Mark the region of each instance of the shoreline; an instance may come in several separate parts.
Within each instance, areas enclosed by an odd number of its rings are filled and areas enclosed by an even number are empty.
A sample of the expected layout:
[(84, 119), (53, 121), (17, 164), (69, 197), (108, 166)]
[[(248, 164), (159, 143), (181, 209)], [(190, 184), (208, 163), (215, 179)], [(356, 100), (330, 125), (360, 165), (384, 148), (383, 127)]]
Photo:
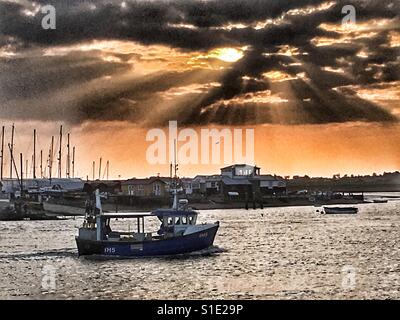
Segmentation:
[[(352, 199), (340, 199), (317, 202), (312, 202), (308, 200), (297, 200), (285, 202), (279, 201), (279, 199), (274, 199), (278, 201), (263, 202), (263, 208), (272, 208), (304, 206), (312, 206), (335, 205), (349, 205), (370, 203), (369, 201)], [(229, 210), (246, 209), (246, 205), (245, 202), (221, 203), (209, 203), (189, 202), (189, 206), (195, 210), (200, 210), (204, 211), (211, 210)], [(119, 206), (118, 212), (148, 212), (160, 208), (159, 206), (150, 207), (136, 206)], [(106, 212), (115, 212), (115, 205), (109, 204), (103, 204), (103, 210)], [(253, 202), (248, 202), (248, 210), (253, 210)], [(259, 203), (256, 203), (256, 209), (261, 209)], [(76, 212), (77, 207), (69, 207)], [(163, 208), (169, 208), (169, 206), (160, 206)], [(76, 216), (80, 214), (71, 214), (71, 216)], [(69, 206), (63, 205), (64, 209)]]
[[(317, 207), (333, 205), (351, 205), (372, 203), (367, 199), (346, 199), (346, 198), (315, 201), (311, 201), (307, 198), (272, 198), (268, 199), (264, 199), (262, 207), (257, 201), (255, 204), (251, 201), (248, 202), (247, 210), (251, 210), (267, 208), (296, 207), (314, 206)], [(63, 201), (63, 203), (44, 203), (45, 213), (50, 216), (67, 217), (71, 217), (84, 216), (84, 205), (80, 203), (75, 203), (67, 201)], [(198, 202), (194, 201), (188, 203), (194, 210), (200, 210), (204, 211), (213, 210), (231, 210), (246, 209), (246, 201), (226, 202), (209, 200), (207, 201)], [(126, 205), (118, 204), (118, 210), (114, 203), (111, 203), (104, 202), (103, 205), (104, 212), (149, 212), (159, 208), (170, 208), (166, 205), (162, 206), (155, 205), (153, 206), (133, 205)], [(400, 200), (400, 196), (390, 195), (385, 195), (385, 198), (389, 199), (392, 201)], [(0, 214), (8, 204), (5, 200), (0, 203)]]

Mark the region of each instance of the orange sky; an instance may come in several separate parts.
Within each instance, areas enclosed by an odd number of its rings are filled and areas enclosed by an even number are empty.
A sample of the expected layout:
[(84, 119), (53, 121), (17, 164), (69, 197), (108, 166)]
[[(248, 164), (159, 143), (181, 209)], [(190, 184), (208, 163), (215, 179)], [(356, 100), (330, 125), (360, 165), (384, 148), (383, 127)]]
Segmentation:
[[(370, 174), (374, 172), (394, 171), (400, 169), (400, 125), (385, 125), (370, 123), (348, 123), (343, 124), (286, 126), (282, 125), (268, 125), (249, 127), (255, 129), (255, 161), (265, 174), (293, 175), (330, 176), (337, 173), (346, 174)], [(158, 174), (169, 175), (169, 165), (151, 165), (146, 160), (146, 150), (152, 143), (144, 141), (148, 129), (140, 129), (130, 124), (120, 122), (118, 123), (88, 123), (78, 128), (64, 128), (64, 133), (71, 131), (71, 146), (77, 146), (76, 167), (76, 174), (83, 178), (92, 177), (92, 161), (96, 161), (96, 179), (98, 175), (98, 158), (103, 157), (103, 170), (106, 160), (110, 161), (110, 178), (144, 177)], [(36, 126), (38, 132), (38, 150), (42, 149), (47, 156), (51, 135), (58, 136), (58, 125), (53, 123), (16, 122), (16, 153), (22, 152), (28, 155), (31, 163), (33, 147), (31, 132)], [(220, 165), (180, 165), (179, 176), (193, 176), (197, 174), (208, 174), (219, 173), (219, 168), (225, 165), (222, 158)], [(66, 145), (63, 149), (63, 174), (65, 171)], [(8, 152), (6, 152), (5, 172), (9, 173)], [(9, 138), (10, 129), (7, 125), (6, 142)], [(53, 177), (55, 175), (57, 165), (55, 160)], [(29, 164), (31, 174), (32, 168)]]

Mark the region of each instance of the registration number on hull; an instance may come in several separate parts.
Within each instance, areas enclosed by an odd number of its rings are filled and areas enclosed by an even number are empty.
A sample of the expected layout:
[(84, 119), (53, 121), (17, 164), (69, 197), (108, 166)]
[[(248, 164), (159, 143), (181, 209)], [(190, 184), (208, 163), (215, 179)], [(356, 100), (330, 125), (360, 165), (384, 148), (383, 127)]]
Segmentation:
[(116, 252), (116, 248), (114, 247), (105, 247), (104, 250), (104, 254), (115, 254)]

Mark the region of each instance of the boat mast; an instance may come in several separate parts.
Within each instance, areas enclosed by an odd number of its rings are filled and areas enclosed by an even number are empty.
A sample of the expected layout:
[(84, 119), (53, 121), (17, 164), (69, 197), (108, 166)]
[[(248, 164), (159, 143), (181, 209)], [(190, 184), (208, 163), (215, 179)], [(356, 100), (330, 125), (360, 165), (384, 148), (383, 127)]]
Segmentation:
[(2, 126), (2, 130), (1, 147), (1, 156), (0, 173), (0, 180), (3, 180), (3, 173), (4, 157), (4, 140), (5, 130), (5, 126)]
[[(14, 167), (16, 173), (17, 179), (17, 180), (20, 184), (21, 191), (23, 189), (22, 186), (22, 176), (20, 180), (15, 162), (14, 159), (12, 151), (11, 145), (9, 142), (8, 145), (10, 151), (10, 155), (11, 159), (10, 158), (11, 163)], [(20, 156), (22, 157), (22, 153)]]
[(28, 167), (28, 159), (26, 159), (25, 168), (25, 178), (28, 179), (28, 170), (29, 172)]
[(95, 197), (96, 203), (95, 201), (96, 207), (99, 211), (100, 216), (101, 215), (103, 214), (101, 201), (100, 197), (100, 193), (99, 189), (96, 189), (95, 192)]
[(70, 133), (68, 133), (67, 136), (67, 158), (66, 173), (66, 177), (69, 178), (70, 178)]
[(72, 178), (75, 178), (75, 146), (73, 147), (72, 160)]
[(95, 179), (95, 161), (93, 161), (92, 166), (92, 176), (93, 180), (92, 178), (93, 182)]
[(33, 142), (33, 179), (36, 179), (36, 129), (34, 129)]
[(43, 150), (40, 150), (40, 175), (42, 179), (43, 177)]
[[(21, 152), (20, 154), (20, 171), (21, 169), (20, 176), (21, 178), (20, 179), (21, 195), (22, 198), (23, 188), (23, 156)], [(17, 171), (16, 169), (16, 173), (18, 177)]]
[[(10, 150), (11, 158), (13, 157), (14, 141), (14, 136), (15, 128), (13, 123), (12, 127), (11, 138), (11, 148)], [(13, 171), (13, 161), (14, 160), (10, 159), (10, 179), (12, 179)]]
[(101, 180), (101, 171), (102, 163), (102, 159), (100, 156), (100, 158), (99, 162), (100, 160), (99, 165), (99, 180)]
[(173, 208), (174, 210), (178, 210), (178, 206), (177, 191), (177, 172), (178, 166), (177, 168), (176, 146), (176, 138), (174, 141), (174, 189), (173, 194), (174, 192)]
[(61, 180), (62, 174), (62, 124), (60, 127), (59, 147), (58, 162), (58, 176)]
[(109, 165), (110, 163), (108, 159), (106, 167), (106, 176), (108, 182), (109, 179)]
[(53, 161), (54, 145), (54, 136), (52, 136), (50, 148), (49, 153), (49, 165), (48, 163), (49, 171), (49, 177), (50, 183), (51, 185), (52, 177), (52, 171)]

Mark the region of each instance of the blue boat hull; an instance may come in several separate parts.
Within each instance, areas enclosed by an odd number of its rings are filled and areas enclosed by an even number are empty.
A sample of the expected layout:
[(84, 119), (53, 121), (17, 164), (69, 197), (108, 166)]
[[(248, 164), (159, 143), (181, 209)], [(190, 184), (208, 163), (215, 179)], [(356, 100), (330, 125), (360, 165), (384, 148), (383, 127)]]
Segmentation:
[(215, 225), (205, 230), (190, 234), (166, 239), (140, 242), (116, 241), (97, 241), (82, 239), (76, 236), (76, 241), (79, 255), (95, 255), (121, 257), (137, 257), (150, 256), (171, 255), (187, 253), (204, 249), (212, 246), (218, 229), (219, 225)]

